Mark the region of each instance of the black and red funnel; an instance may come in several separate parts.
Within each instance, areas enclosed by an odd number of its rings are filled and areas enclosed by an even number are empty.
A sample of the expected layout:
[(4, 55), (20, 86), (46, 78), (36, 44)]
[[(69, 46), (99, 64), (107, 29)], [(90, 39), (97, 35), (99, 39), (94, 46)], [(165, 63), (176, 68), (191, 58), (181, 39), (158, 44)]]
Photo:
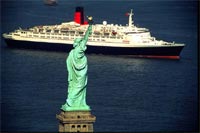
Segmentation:
[(75, 13), (74, 16), (74, 22), (78, 23), (82, 25), (84, 24), (88, 24), (87, 21), (84, 21), (84, 8), (82, 7), (76, 7)]

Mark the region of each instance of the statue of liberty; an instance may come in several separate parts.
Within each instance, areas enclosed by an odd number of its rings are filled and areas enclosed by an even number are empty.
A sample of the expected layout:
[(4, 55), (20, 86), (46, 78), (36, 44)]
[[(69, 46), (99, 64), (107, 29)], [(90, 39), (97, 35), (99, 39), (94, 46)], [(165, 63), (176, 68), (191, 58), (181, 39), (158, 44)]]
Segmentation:
[(67, 97), (66, 102), (61, 108), (63, 111), (88, 110), (86, 111), (90, 110), (90, 108), (86, 103), (86, 98), (87, 78), (87, 69), (88, 71), (87, 57), (86, 57), (84, 52), (85, 52), (87, 48), (86, 44), (88, 40), (89, 35), (92, 33), (92, 26), (93, 20), (92, 22), (92, 17), (88, 17), (89, 23), (89, 25), (85, 34), (83, 38), (77, 38), (75, 39), (73, 44), (73, 48), (70, 52), (66, 60), (67, 69), (68, 73), (68, 93)]

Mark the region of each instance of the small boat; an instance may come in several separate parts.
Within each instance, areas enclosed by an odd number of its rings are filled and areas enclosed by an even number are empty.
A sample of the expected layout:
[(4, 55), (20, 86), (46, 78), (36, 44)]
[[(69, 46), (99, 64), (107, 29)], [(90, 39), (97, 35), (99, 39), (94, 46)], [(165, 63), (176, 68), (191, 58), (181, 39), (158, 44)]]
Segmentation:
[(57, 5), (57, 0), (44, 0), (44, 4), (47, 5), (53, 6)]

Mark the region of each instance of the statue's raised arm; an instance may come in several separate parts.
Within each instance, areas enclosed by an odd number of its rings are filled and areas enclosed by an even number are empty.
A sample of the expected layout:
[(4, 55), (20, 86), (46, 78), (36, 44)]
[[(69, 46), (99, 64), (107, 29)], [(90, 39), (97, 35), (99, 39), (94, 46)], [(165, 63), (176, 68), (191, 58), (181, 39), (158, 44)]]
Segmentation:
[(88, 21), (89, 25), (86, 32), (85, 33), (83, 40), (82, 40), (85, 45), (86, 45), (87, 42), (89, 37), (92, 33), (92, 27), (93, 21), (91, 15), (89, 18), (88, 16)]

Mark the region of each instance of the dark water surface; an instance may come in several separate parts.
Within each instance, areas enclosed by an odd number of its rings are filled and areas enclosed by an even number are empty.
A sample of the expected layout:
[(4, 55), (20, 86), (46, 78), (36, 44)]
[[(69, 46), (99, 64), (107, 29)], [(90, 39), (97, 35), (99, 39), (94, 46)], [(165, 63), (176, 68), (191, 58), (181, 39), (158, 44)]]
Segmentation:
[[(124, 14), (132, 8), (134, 13), (134, 21), (136, 25), (150, 29), (152, 35), (159, 39), (169, 41), (173, 41), (186, 44), (186, 47), (182, 51), (180, 60), (152, 59), (135, 58), (118, 56), (92, 55), (87, 55), (89, 66), (88, 75), (89, 75), (87, 91), (87, 103), (92, 107), (92, 112), (97, 118), (94, 127), (94, 131), (130, 131), (135, 132), (158, 131), (197, 131), (198, 127), (198, 106), (197, 53), (197, 1), (190, 1), (116, 1), (76, 1), (59, 0), (57, 6), (45, 6), (42, 0), (7, 0), (1, 1), (1, 34), (7, 32), (12, 31), (20, 27), (25, 28), (37, 25), (58, 24), (73, 20), (73, 15), (75, 6), (85, 6), (85, 15), (90, 15), (94, 17), (96, 23), (101, 23), (105, 20), (109, 23), (122, 24), (124, 25), (128, 23), (128, 18)], [(67, 74), (65, 62), (68, 53), (47, 51), (32, 50), (14, 49), (8, 48), (1, 37), (1, 117), (1, 131), (32, 131), (44, 131), (58, 131), (58, 121), (55, 116), (60, 110), (61, 105), (65, 102), (67, 90)]]

